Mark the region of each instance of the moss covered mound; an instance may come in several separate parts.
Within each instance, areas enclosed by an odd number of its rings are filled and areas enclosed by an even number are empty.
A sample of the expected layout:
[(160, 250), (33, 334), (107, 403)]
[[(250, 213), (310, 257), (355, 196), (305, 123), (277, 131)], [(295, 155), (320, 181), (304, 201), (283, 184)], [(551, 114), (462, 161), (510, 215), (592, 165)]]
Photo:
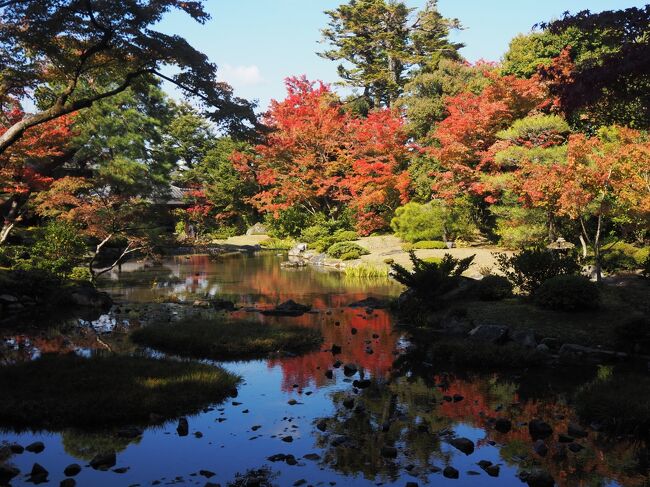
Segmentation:
[(112, 425), (147, 424), (152, 414), (161, 420), (197, 412), (206, 406), (223, 400), (235, 389), (240, 379), (220, 368), (203, 364), (125, 356), (114, 356), (86, 358), (67, 354), (66, 356), (47, 356), (31, 362), (0, 367), (0, 425), (16, 429), (31, 428), (60, 429), (70, 427), (102, 427)]
[(138, 329), (131, 333), (131, 338), (134, 343), (165, 352), (190, 357), (220, 360), (266, 357), (271, 353), (281, 352), (302, 353), (317, 348), (323, 339), (318, 330), (299, 326), (279, 324), (265, 324), (249, 322), (227, 322), (219, 320), (199, 319), (194, 318), (173, 323), (155, 324)]

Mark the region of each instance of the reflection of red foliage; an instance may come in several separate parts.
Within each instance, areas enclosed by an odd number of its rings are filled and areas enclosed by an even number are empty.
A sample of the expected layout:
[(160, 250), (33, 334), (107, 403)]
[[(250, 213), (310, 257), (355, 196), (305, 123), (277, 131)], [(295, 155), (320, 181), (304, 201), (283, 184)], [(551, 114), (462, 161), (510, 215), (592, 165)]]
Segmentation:
[[(269, 361), (269, 367), (280, 366), (283, 372), (283, 390), (290, 391), (296, 383), (301, 389), (311, 385), (320, 386), (326, 383), (325, 371), (332, 368), (333, 361), (339, 360), (344, 363), (352, 363), (364, 369), (365, 373), (377, 377), (387, 377), (393, 362), (393, 354), (398, 336), (392, 333), (390, 317), (386, 311), (376, 310), (373, 315), (367, 315), (363, 309), (344, 308), (340, 310), (335, 310), (333, 315), (326, 315), (326, 319), (321, 321), (320, 328), (324, 338), (322, 349), (329, 350), (333, 344), (341, 345), (343, 353), (334, 356), (329, 352), (318, 351), (297, 357)], [(367, 345), (373, 350), (372, 355), (366, 352)], [(352, 335), (352, 328), (357, 328), (357, 333)], [(379, 335), (377, 339), (372, 338), (373, 334)], [(339, 326), (334, 325), (336, 321), (340, 322)], [(369, 339), (370, 345), (365, 344)], [(301, 324), (307, 321), (303, 319)]]
[[(617, 467), (616, 462), (607, 462), (606, 459), (629, 457), (629, 453), (635, 446), (629, 442), (619, 441), (609, 444), (602, 438), (592, 432), (587, 438), (578, 440), (585, 448), (584, 454), (575, 455), (569, 452), (564, 460), (553, 459), (553, 454), (558, 434), (566, 434), (570, 422), (578, 422), (575, 412), (562, 400), (523, 400), (514, 391), (510, 397), (496, 395), (489, 380), (482, 378), (474, 378), (470, 381), (446, 377), (435, 377), (435, 383), (448, 381), (449, 386), (444, 388), (444, 394), (452, 396), (458, 393), (465, 398), (459, 402), (443, 402), (439, 407), (440, 414), (457, 423), (463, 423), (486, 430), (486, 437), (478, 441), (479, 446), (492, 439), (502, 446), (516, 441), (529, 446), (529, 452), (555, 479), (559, 487), (584, 486), (592, 485), (593, 478), (600, 476), (605, 479), (613, 479), (621, 485), (630, 486), (644, 485), (645, 479), (640, 474), (636, 474), (622, 463)], [(527, 422), (535, 418), (543, 419), (553, 426), (555, 436), (545, 441), (551, 451), (543, 458), (533, 453), (533, 441), (528, 431)], [(491, 418), (502, 417), (512, 420), (513, 429), (506, 434), (498, 432), (491, 427)], [(494, 409), (500, 404), (504, 411), (498, 412)]]

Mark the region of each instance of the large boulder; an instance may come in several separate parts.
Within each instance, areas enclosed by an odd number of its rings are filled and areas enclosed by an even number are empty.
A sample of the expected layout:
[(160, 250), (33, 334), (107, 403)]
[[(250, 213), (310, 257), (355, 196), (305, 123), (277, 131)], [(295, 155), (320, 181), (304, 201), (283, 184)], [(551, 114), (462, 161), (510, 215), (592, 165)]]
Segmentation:
[(261, 223), (257, 223), (247, 229), (246, 234), (247, 235), (266, 235), (268, 234), (268, 230), (266, 226)]
[(469, 337), (474, 340), (484, 342), (495, 344), (502, 344), (508, 339), (509, 329), (507, 326), (495, 324), (480, 324), (469, 332)]
[(77, 306), (104, 309), (108, 309), (112, 306), (113, 302), (109, 295), (107, 293), (101, 292), (90, 286), (81, 286), (72, 290), (70, 297), (71, 303)]
[(292, 300), (289, 300), (278, 305), (273, 309), (266, 310), (262, 310), (261, 313), (268, 316), (289, 316), (293, 317), (300, 316), (307, 312), (311, 310), (311, 306), (300, 304)]
[(300, 256), (306, 252), (308, 247), (309, 246), (305, 243), (297, 243), (295, 246), (288, 251), (288, 255), (291, 257), (292, 256)]
[(116, 465), (116, 453), (113, 451), (108, 451), (110, 452), (99, 453), (90, 461), (90, 465), (93, 469), (98, 470), (107, 470), (111, 468)]
[(526, 329), (522, 330), (517, 330), (510, 333), (511, 340), (520, 345), (526, 348), (537, 348), (537, 342), (534, 331)]

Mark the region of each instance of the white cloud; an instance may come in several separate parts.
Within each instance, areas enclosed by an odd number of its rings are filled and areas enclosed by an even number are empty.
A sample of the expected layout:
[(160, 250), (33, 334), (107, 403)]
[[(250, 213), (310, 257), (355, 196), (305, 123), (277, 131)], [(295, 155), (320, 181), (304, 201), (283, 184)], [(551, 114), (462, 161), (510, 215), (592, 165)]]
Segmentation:
[(261, 84), (264, 80), (257, 65), (252, 65), (249, 66), (241, 65), (234, 66), (229, 64), (224, 64), (218, 67), (218, 78), (234, 86), (241, 85), (249, 86)]

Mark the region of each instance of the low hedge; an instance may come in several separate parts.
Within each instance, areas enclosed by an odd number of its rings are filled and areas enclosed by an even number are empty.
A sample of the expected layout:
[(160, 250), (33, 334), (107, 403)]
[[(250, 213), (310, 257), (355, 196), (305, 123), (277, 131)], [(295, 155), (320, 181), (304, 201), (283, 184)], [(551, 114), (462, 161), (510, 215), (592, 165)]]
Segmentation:
[(563, 311), (587, 311), (599, 308), (600, 297), (600, 293), (596, 284), (592, 282), (584, 276), (570, 275), (561, 275), (549, 279), (543, 282), (541, 286), (536, 290), (533, 296), (535, 304), (542, 308)]

